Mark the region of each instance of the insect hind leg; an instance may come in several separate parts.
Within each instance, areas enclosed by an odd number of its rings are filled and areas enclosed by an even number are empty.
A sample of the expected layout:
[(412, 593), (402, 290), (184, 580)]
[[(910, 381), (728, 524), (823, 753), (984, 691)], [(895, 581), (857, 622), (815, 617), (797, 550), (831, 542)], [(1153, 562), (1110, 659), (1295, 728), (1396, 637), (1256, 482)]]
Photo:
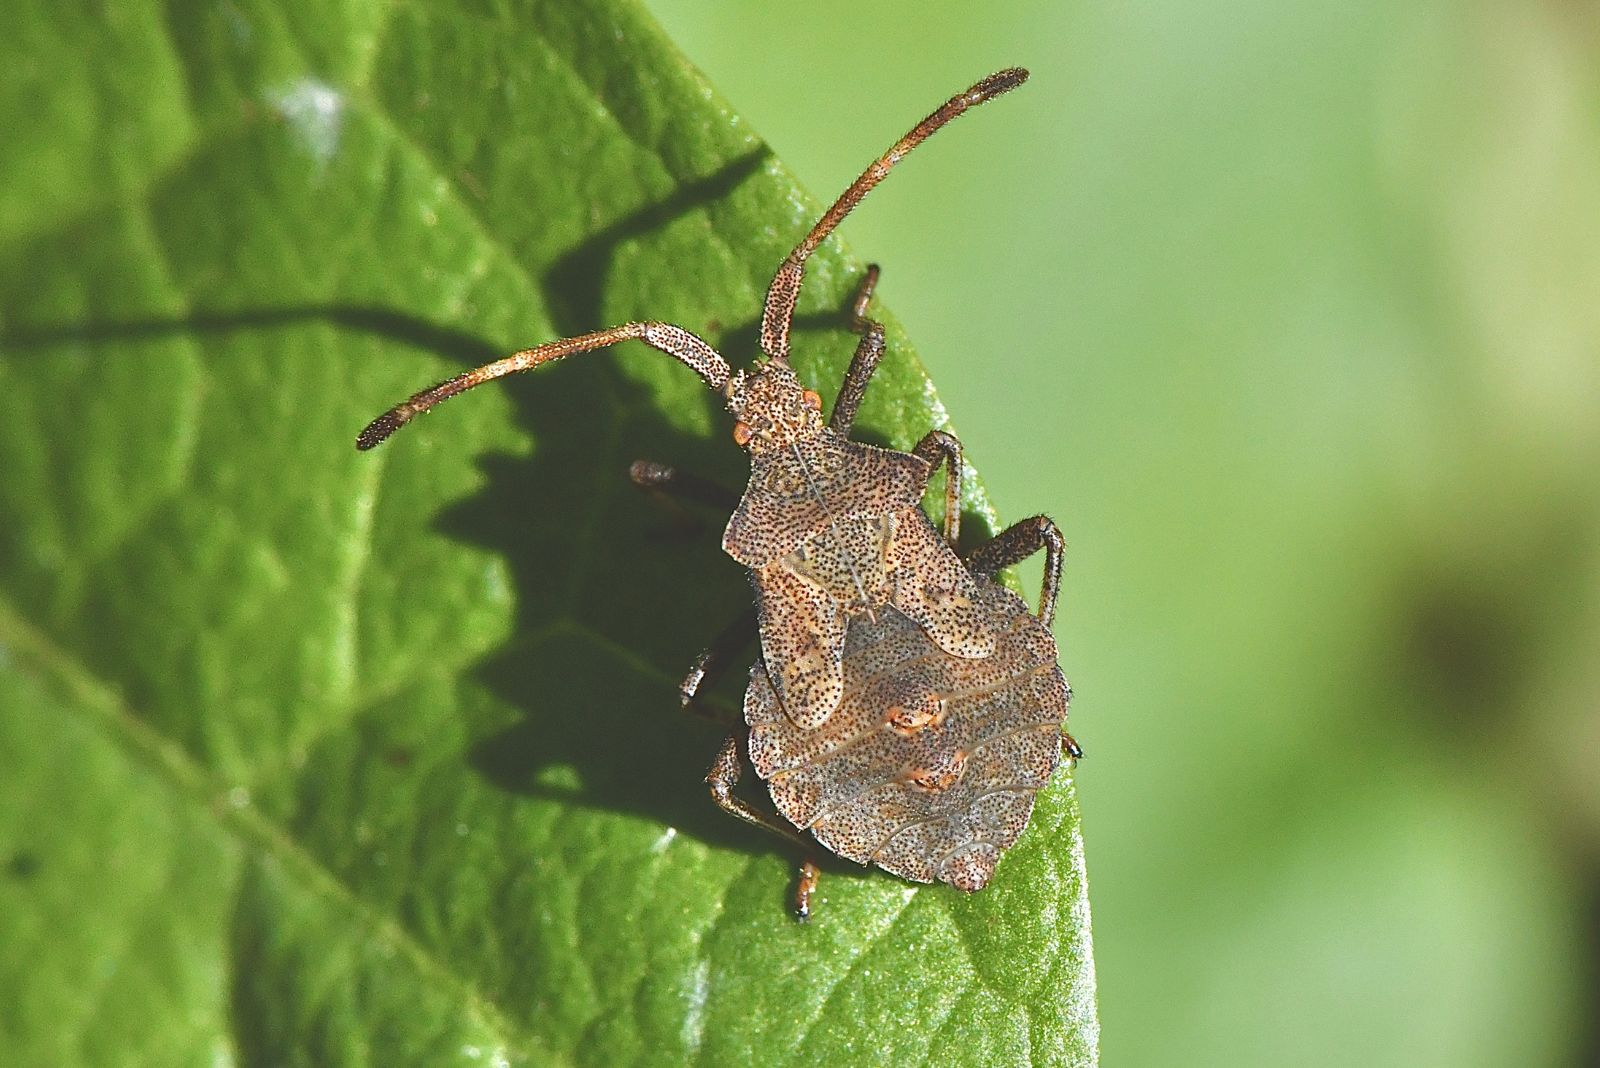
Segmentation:
[(962, 446), (958, 438), (946, 431), (931, 430), (913, 447), (913, 453), (930, 463), (930, 475), (942, 464), (946, 465), (945, 506), (943, 529), (945, 540), (954, 551), (958, 545), (961, 519), (960, 498), (964, 469)]
[(1059, 592), (1064, 550), (1064, 539), (1054, 522), (1045, 516), (1035, 516), (1019, 521), (967, 555), (966, 562), (974, 572), (990, 575), (1020, 562), (1041, 549), (1046, 550), (1046, 561), (1037, 617), (1048, 627), (1053, 621)]
[(779, 836), (802, 847), (806, 853), (799, 869), (793, 904), (796, 917), (801, 922), (807, 921), (811, 914), (811, 902), (817, 886), (819, 870), (811, 856), (815, 845), (775, 817), (760, 811), (733, 793), (734, 788), (742, 779), (743, 767), (740, 751), (741, 731), (734, 731), (727, 736), (705, 777), (714, 801), (724, 811), (745, 822)]

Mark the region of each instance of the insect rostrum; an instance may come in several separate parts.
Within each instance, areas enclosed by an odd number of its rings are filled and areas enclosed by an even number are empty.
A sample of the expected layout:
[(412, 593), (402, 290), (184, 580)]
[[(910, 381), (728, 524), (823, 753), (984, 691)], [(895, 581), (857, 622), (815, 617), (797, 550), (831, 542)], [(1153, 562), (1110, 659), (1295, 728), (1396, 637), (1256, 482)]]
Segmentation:
[[(712, 345), (682, 327), (662, 322), (634, 322), (524, 350), (415, 394), (365, 427), (356, 446), (367, 450), (440, 401), (490, 380), (624, 340), (638, 340), (683, 362), (722, 396), (733, 419), (732, 438), (750, 456), (751, 476), (726, 526), (722, 548), (751, 574), (761, 649), (744, 702), (749, 735), (730, 734), (706, 778), (718, 804), (736, 816), (785, 836), (918, 881), (942, 880), (969, 892), (982, 888), (1027, 822), (1036, 793), (1075, 744), (1063, 733), (1069, 695), (1048, 627), (1055, 611), (1062, 552), (1060, 532), (1044, 516), (1021, 521), (964, 558), (957, 554), (962, 448), (952, 434), (932, 430), (908, 453), (850, 441), (851, 424), (884, 349), (883, 328), (865, 315), (879, 272), (869, 268), (853, 304), (852, 326), (862, 335), (832, 410), (824, 420), (820, 396), (800, 385), (788, 358), (793, 316), (809, 256), (897, 162), (950, 119), (1025, 82), (1028, 72), (1015, 67), (995, 73), (943, 104), (891, 147), (842, 194), (780, 266), (769, 287), (761, 319), (760, 357), (751, 369), (734, 372)], [(1043, 548), (1048, 555), (1038, 617), (989, 576)], [(742, 743), (783, 818), (761, 811), (732, 793), (743, 766)], [(948, 464), (944, 529), (938, 531), (918, 506), (938, 465)], [(688, 486), (670, 467), (640, 462), (631, 473), (639, 484), (669, 492)], [(681, 690), (689, 701), (716, 660), (715, 649), (700, 658)], [(808, 864), (799, 905), (804, 916), (816, 873)]]

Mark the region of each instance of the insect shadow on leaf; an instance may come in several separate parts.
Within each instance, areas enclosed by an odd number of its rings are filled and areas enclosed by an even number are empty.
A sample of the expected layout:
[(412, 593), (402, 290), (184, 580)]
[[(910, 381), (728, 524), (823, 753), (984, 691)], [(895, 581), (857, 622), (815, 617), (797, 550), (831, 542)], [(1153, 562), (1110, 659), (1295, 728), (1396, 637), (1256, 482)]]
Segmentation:
[[(475, 669), (490, 691), (520, 711), (522, 718), (475, 743), (470, 759), (479, 772), (506, 790), (650, 816), (711, 843), (747, 844), (741, 832), (706, 803), (703, 786), (683, 769), (701, 766), (721, 730), (703, 718), (666, 711), (661, 703), (673, 680), (654, 666), (684, 661), (687, 646), (748, 604), (748, 582), (710, 538), (693, 538), (627, 483), (628, 466), (639, 455), (668, 448), (724, 484), (739, 481), (738, 457), (720, 440), (708, 441), (670, 425), (646, 390), (618, 369), (614, 354), (597, 354), (535, 381), (509, 381), (518, 425), (536, 442), (530, 457), (491, 453), (479, 460), (487, 485), (440, 516), (439, 528), (456, 539), (493, 550), (509, 565), (517, 598), (516, 638)], [(743, 182), (757, 178), (770, 153), (764, 147), (621, 217), (556, 259), (540, 278), (559, 333), (574, 333), (592, 325), (603, 312), (604, 295), (618, 245), (651, 237), (680, 217), (726, 197)], [(738, 714), (730, 702), (719, 706), (728, 720)], [(817, 321), (837, 327), (838, 317), (816, 316)], [(637, 670), (616, 670), (621, 655)]]
[(317, 323), (393, 341), (463, 362), (478, 363), (502, 351), (479, 334), (380, 305), (334, 302), (198, 313), (173, 317), (151, 317), (30, 327), (0, 333), (0, 344), (23, 353), (65, 343), (96, 343), (168, 338), (183, 335), (201, 336), (272, 329)]

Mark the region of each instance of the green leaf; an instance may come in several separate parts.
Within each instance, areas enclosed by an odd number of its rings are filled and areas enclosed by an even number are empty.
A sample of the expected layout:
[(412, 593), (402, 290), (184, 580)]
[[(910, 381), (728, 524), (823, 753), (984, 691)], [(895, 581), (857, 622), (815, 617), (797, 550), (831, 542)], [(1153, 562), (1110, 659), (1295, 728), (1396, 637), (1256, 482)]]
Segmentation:
[[(635, 345), (573, 361), (446, 407), (371, 455), (350, 447), (363, 422), (419, 386), (512, 348), (644, 315), (684, 323), (745, 363), (766, 278), (819, 208), (631, 3), (408, 5), (239, 2), (95, 14), (23, 4), (0, 14), (0, 110), (10, 149), (0, 159), (0, 386), (8, 401), (0, 442), (0, 989), (0, 1047), (17, 1063), (293, 1064), (1094, 1063), (1097, 1034), (1083, 854), (1070, 775), (1062, 771), (990, 888), (973, 897), (828, 864), (815, 921), (801, 927), (786, 912), (794, 856), (715, 810), (700, 780), (720, 730), (678, 711), (673, 684), (705, 641), (749, 600), (744, 576), (718, 549), (714, 516), (691, 537), (625, 483), (627, 462), (652, 456), (737, 485), (743, 464), (711, 397), (683, 368)], [(861, 265), (830, 245), (810, 276), (795, 348), (803, 377), (831, 396), (852, 348), (841, 310)], [(890, 355), (862, 413), (864, 436), (904, 447), (946, 417), (893, 324)], [(994, 520), (976, 488), (966, 502), (978, 527)], [(729, 679), (711, 705), (732, 714), (739, 684)], [(917, 116), (881, 116), (885, 144)]]

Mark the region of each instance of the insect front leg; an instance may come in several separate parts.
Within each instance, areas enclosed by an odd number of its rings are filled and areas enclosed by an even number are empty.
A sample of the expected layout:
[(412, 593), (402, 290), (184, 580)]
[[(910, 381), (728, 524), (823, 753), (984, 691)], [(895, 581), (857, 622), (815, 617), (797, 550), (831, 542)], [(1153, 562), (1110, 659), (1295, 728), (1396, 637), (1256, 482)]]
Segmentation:
[(695, 503), (731, 512), (739, 503), (740, 495), (710, 480), (657, 461), (641, 459), (633, 462), (629, 468), (629, 477), (633, 484), (663, 505), (683, 514), (678, 502)]
[[(851, 306), (850, 328), (863, 335), (845, 375), (829, 419), (830, 428), (848, 437), (869, 384), (885, 351), (884, 329), (881, 323), (866, 317), (866, 311), (880, 276), (879, 265), (873, 264), (868, 267)], [(936, 469), (941, 462), (948, 462), (946, 496), (945, 537), (954, 548), (959, 535), (959, 499), (962, 477), (962, 454), (960, 442), (953, 435), (940, 431), (930, 431), (912, 451)]]
[(850, 328), (862, 336), (843, 380), (829, 420), (830, 427), (847, 438), (869, 383), (885, 351), (884, 329), (881, 323), (867, 318), (865, 313), (880, 274), (878, 266), (874, 264), (868, 267), (851, 307)]
[(811, 900), (817, 885), (819, 870), (809, 855), (815, 846), (774, 816), (762, 812), (735, 795), (732, 791), (742, 778), (743, 766), (740, 752), (741, 730), (727, 735), (705, 778), (715, 803), (726, 812), (743, 821), (768, 831), (800, 845), (808, 854), (799, 869), (794, 902), (796, 917), (803, 922), (809, 919), (811, 912)]
[(690, 670), (679, 685), (681, 702), (686, 707), (690, 706), (701, 689), (715, 682), (722, 674), (730, 660), (748, 646), (757, 633), (757, 612), (753, 606), (731, 622), (716, 636), (711, 645), (698, 656)]
[(932, 430), (919, 441), (912, 451), (930, 464), (930, 476), (943, 463), (947, 464), (945, 490), (945, 510), (943, 530), (946, 541), (954, 551), (957, 547), (961, 519), (960, 495), (964, 473), (964, 467), (961, 443), (955, 436), (944, 431)]
[(1044, 516), (1035, 516), (1017, 522), (968, 555), (965, 561), (974, 572), (990, 575), (1020, 562), (1043, 548), (1047, 553), (1038, 612), (1038, 617), (1047, 627), (1053, 622), (1059, 591), (1065, 541), (1053, 521)]
[[(694, 521), (681, 507), (681, 502), (692, 502), (731, 511), (738, 503), (739, 495), (719, 484), (660, 462), (640, 459), (629, 467), (630, 481), (664, 505), (677, 510), (689, 523)], [(742, 651), (756, 634), (757, 622), (756, 610), (752, 606), (725, 626), (697, 658), (679, 686), (681, 704), (689, 708), (701, 688), (715, 682), (731, 658)]]

